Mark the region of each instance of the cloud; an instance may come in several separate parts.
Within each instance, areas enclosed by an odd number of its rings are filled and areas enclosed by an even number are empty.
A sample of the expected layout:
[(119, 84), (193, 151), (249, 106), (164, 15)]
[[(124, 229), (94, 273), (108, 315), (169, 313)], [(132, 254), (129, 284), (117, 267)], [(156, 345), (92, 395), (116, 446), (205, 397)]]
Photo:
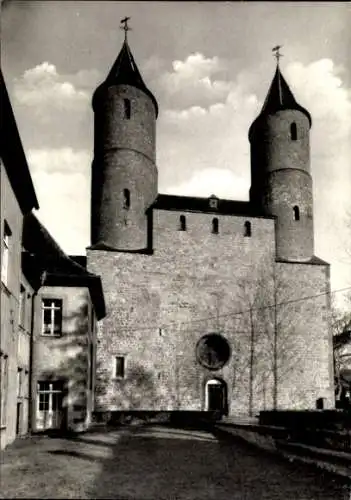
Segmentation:
[(54, 64), (44, 62), (25, 71), (20, 78), (15, 79), (12, 85), (9, 89), (22, 139), (26, 148), (39, 148), (44, 144), (50, 147), (57, 148), (70, 146), (75, 149), (92, 147), (93, 137), (92, 131), (93, 123), (91, 119), (91, 97), (93, 91), (101, 80), (101, 74), (96, 70), (80, 70), (73, 74), (61, 75)]
[(45, 105), (56, 106), (60, 108), (70, 107), (78, 104), (82, 101), (85, 102), (89, 100), (88, 93), (75, 87), (70, 81), (59, 75), (55, 66), (47, 62), (43, 62), (35, 67), (27, 70), (23, 74), (21, 78), (15, 81), (14, 91), (15, 97), (20, 104), (27, 106), (32, 106)]
[[(165, 86), (165, 76), (160, 76), (160, 85), (168, 95), (165, 100), (169, 107), (161, 107), (158, 129), (158, 164), (160, 168), (160, 189), (168, 189), (169, 185), (175, 187), (179, 184), (184, 185), (184, 180), (192, 178), (196, 173), (205, 169), (208, 171), (227, 170), (237, 177), (244, 177), (247, 185), (249, 177), (249, 147), (247, 132), (254, 117), (258, 102), (257, 96), (250, 92), (242, 75), (233, 80), (217, 80), (213, 77), (220, 71), (226, 71), (226, 63), (215, 58), (210, 59), (199, 54), (187, 58), (183, 63), (178, 61), (173, 64), (174, 70), (172, 74), (166, 74), (166, 80), (175, 81), (174, 86)], [(230, 198), (236, 197), (234, 191)]]
[[(209, 104), (224, 100), (228, 94), (231, 84), (227, 81), (219, 79), (218, 76), (226, 71), (226, 62), (221, 60), (217, 57), (207, 58), (201, 53), (190, 54), (184, 61), (176, 60), (172, 62), (172, 71), (164, 71), (155, 83), (154, 82), (158, 94), (162, 100), (164, 106), (180, 109), (191, 106), (195, 106), (201, 102)], [(161, 67), (160, 63), (157, 64)]]
[(171, 186), (165, 190), (166, 194), (176, 194), (186, 196), (193, 196), (208, 197), (213, 194), (220, 198), (229, 199), (245, 200), (250, 186), (247, 179), (236, 175), (228, 169), (222, 169), (209, 168), (196, 172), (187, 180), (175, 186)]
[(76, 151), (69, 147), (65, 147), (57, 149), (53, 148), (45, 149), (32, 149), (28, 150), (27, 157), (32, 173), (42, 173), (44, 172), (48, 174), (60, 173), (64, 173), (68, 175), (77, 174), (85, 174), (89, 171), (92, 155), (89, 151), (83, 150)]
[(85, 247), (89, 244), (90, 182), (90, 153), (84, 150), (76, 151), (69, 148), (29, 150), (27, 156), (36, 192), (38, 197), (40, 209), (37, 215), (53, 236), (67, 253), (83, 253)]

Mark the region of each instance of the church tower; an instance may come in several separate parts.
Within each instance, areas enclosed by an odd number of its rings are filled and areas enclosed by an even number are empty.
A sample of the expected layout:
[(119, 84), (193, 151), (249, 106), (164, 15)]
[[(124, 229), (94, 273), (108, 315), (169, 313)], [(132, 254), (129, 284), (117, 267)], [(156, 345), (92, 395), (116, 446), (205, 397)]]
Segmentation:
[(310, 170), (310, 156), (309, 133), (312, 122), (309, 112), (297, 103), (290, 89), (281, 72), (278, 64), (275, 74), (261, 112), (250, 127), (249, 136), (251, 147), (251, 179), (250, 202), (266, 214), (276, 216), (276, 254), (278, 259), (290, 261), (305, 262), (311, 259), (314, 253), (313, 218), (312, 180)]
[(155, 160), (156, 121), (159, 107), (155, 98), (146, 86), (137, 67), (127, 41), (127, 19), (124, 26), (125, 39), (121, 50), (106, 79), (95, 91), (92, 103), (94, 114), (94, 157), (92, 167), (91, 232), (91, 247), (127, 251), (145, 251), (148, 247), (148, 223), (146, 211), (157, 195), (157, 181), (158, 175)]

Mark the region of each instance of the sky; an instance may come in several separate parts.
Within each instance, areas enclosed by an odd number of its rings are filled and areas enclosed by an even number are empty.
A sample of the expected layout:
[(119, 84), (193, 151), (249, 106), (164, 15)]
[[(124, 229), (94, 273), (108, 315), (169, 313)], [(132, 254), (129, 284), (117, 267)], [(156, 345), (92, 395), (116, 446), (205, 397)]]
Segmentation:
[(124, 33), (120, 28), (120, 20), (127, 15), (131, 17), (128, 41), (145, 83), (157, 99), (160, 111), (157, 123), (157, 160), (160, 193), (201, 196), (215, 195), (226, 199), (247, 200), (250, 181), (249, 126), (260, 111), (275, 70), (272, 48), (278, 44), (283, 45), (280, 67), (298, 102), (311, 112), (313, 122), (311, 133), (311, 161), (314, 201), (315, 251), (317, 256), (331, 263), (331, 286), (334, 291), (351, 285), (351, 2), (182, 2), (26, 1), (2, 0), (2, 41), (1, 54), (2, 68), (40, 205), (38, 216), (63, 249), (69, 254), (83, 254), (90, 243), (90, 181), (93, 144), (93, 116), (91, 101), (93, 91), (106, 77), (122, 46)]

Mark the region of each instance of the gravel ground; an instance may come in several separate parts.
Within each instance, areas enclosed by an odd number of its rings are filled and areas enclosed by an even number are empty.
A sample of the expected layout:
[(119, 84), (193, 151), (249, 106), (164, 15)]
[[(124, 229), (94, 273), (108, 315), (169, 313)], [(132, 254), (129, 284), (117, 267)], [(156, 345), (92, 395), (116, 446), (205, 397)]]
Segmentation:
[(261, 451), (234, 439), (225, 440), (203, 431), (159, 427), (130, 427), (106, 432), (86, 433), (76, 438), (60, 438), (38, 437), (19, 440), (4, 451), (1, 461), (1, 498), (113, 498), (119, 500), (203, 500), (212, 499), (249, 500), (264, 499), (305, 500), (310, 499), (351, 500), (350, 487), (342, 479), (300, 464), (291, 463)]

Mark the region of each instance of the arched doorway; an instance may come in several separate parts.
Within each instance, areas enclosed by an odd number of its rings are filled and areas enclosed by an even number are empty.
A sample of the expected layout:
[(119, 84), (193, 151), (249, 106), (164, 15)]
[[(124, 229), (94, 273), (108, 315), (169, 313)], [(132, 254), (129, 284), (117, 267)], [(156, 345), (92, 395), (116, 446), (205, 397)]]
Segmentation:
[(207, 381), (205, 387), (205, 411), (216, 411), (222, 414), (227, 415), (228, 411), (227, 392), (227, 385), (222, 379), (214, 378)]

